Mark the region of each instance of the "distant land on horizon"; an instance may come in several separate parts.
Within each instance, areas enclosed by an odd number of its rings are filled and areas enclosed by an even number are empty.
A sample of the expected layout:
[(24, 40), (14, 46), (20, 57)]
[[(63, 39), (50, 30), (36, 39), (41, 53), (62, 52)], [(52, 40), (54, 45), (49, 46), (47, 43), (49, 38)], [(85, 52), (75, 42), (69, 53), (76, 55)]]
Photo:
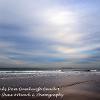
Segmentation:
[(71, 68), (73, 67), (65, 68), (66, 67), (58, 68), (23, 68), (25, 67), (21, 68), (9, 68), (5, 67), (7, 68), (0, 68), (0, 71), (6, 71), (4, 70), (8, 71), (12, 70), (13, 71), (21, 71), (19, 70), (25, 71), (29, 71), (42, 70), (46, 70), (44, 71), (48, 70), (52, 70), (50, 71), (55, 70), (59, 70), (64, 71), (62, 70), (67, 70), (80, 71), (85, 71), (94, 70), (98, 70), (99, 72), (100, 68)]

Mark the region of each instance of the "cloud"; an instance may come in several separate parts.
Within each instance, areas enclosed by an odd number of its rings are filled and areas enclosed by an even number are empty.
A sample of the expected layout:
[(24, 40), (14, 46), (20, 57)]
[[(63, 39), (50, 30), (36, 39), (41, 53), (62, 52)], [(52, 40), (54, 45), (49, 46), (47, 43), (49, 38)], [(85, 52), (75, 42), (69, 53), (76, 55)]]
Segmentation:
[(39, 2), (36, 0), (28, 0), (30, 1), (24, 0), (19, 1), (15, 0), (0, 0), (0, 54), (0, 62), (1, 66), (5, 65), (5, 66), (9, 65), (23, 66), (27, 67), (26, 65), (33, 67), (37, 65), (38, 66), (48, 66), (52, 65), (56, 66), (60, 64), (63, 66), (80, 66), (80, 67), (84, 65), (87, 66), (92, 64), (90, 63), (94, 63), (95, 66), (97, 64), (100, 59), (99, 55), (100, 43), (100, 27), (99, 29), (100, 23), (99, 19), (100, 15), (99, 12), (100, 8), (98, 4), (99, 4), (99, 1), (96, 2), (92, 1), (83, 1), (75, 0), (77, 1), (71, 0), (39, 0)]

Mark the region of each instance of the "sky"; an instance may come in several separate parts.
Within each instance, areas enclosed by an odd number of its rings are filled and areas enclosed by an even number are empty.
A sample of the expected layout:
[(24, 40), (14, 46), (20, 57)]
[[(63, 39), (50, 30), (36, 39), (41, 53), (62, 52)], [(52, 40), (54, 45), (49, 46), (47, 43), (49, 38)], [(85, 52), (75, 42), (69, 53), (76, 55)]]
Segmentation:
[(100, 0), (0, 0), (0, 67), (54, 67), (84, 67), (82, 68), (89, 67), (100, 67)]

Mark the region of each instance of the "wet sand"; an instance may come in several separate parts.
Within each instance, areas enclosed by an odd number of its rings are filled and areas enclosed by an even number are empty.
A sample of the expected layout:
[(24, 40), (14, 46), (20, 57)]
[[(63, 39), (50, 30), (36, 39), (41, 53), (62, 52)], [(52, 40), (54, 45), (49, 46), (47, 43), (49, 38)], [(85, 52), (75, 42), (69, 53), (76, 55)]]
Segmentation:
[[(5, 97), (7, 96), (2, 97), (2, 93), (4, 92), (8, 94), (9, 93), (13, 94), (15, 93), (19, 93), (18, 91), (8, 91), (0, 90), (0, 95), (1, 93), (0, 100), (100, 100), (100, 72), (69, 72), (71, 73), (65, 72), (37, 72), (35, 73), (25, 74), (19, 73), (0, 73), (0, 87), (2, 90), (2, 87), (9, 88), (7, 87), (16, 88), (20, 88), (18, 87), (27, 88), (29, 87), (34, 88), (38, 88), (38, 87), (42, 88), (47, 87), (47, 88), (51, 88), (56, 87), (54, 88), (59, 88), (59, 91), (40, 91), (41, 94), (49, 94), (49, 93), (53, 94), (60, 93), (64, 95), (61, 99), (61, 97), (53, 97), (49, 98), (46, 96), (42, 97), (37, 96), (31, 97), (33, 96), (19, 97)], [(27, 93), (30, 91), (21, 91), (20, 93)], [(35, 91), (31, 91), (32, 94)]]

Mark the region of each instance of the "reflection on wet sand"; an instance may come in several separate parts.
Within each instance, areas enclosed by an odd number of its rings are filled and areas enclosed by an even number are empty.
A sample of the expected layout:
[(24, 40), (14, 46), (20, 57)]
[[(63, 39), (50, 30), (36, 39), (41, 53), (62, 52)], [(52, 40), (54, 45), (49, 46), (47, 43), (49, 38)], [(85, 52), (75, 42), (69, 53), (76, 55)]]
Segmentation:
[[(3, 74), (3, 72), (0, 76), (0, 87), (14, 87), (12, 88), (19, 87), (24, 87), (22, 88), (31, 87), (35, 88), (38, 87), (56, 87), (60, 89), (59, 91), (55, 91), (49, 92), (50, 91), (46, 92), (42, 91), (39, 93), (59, 93), (64, 94), (63, 98), (59, 97), (53, 97), (49, 98), (44, 96), (42, 97), (24, 97), (1, 97), (0, 100), (100, 100), (100, 73), (94, 73), (96, 72), (90, 73), (91, 72), (73, 73), (62, 72), (58, 73), (54, 73), (50, 72), (52, 73), (40, 73), (22, 74), (13, 74), (7, 73), (9, 74)], [(25, 93), (25, 91), (21, 91), (21, 93)], [(2, 91), (0, 91), (0, 94), (2, 94)]]

